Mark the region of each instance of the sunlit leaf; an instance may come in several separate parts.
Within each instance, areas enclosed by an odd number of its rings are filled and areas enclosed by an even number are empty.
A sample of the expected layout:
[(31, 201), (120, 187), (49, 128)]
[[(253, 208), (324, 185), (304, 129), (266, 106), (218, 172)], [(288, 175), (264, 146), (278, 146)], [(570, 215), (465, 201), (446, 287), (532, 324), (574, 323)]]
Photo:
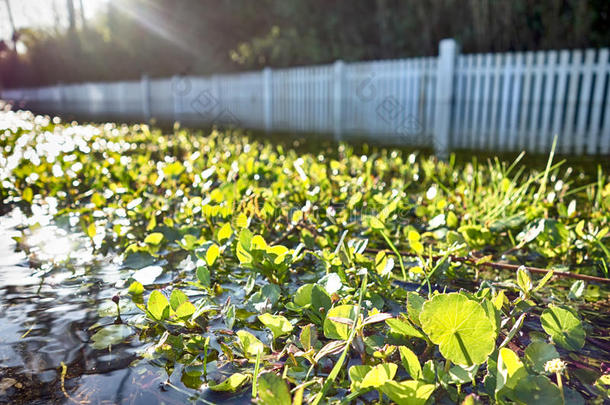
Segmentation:
[(264, 346), (261, 341), (248, 331), (240, 330), (236, 333), (244, 353), (255, 358), (258, 353), (262, 353), (264, 349)]
[(438, 344), (441, 354), (446, 358), (457, 364), (463, 365), (482, 364), (494, 350), (496, 336), (494, 327), (480, 304), (459, 293), (450, 294), (439, 294), (424, 304), (420, 317), (420, 321), (423, 329), (433, 343)]
[(422, 378), (423, 374), (421, 366), (417, 356), (415, 353), (405, 346), (400, 346), (399, 349), (401, 359), (403, 366), (405, 369), (413, 379), (418, 380)]
[(392, 363), (387, 363), (375, 366), (369, 371), (367, 373), (360, 384), (361, 388), (379, 388), (387, 382), (393, 379), (396, 373), (398, 367)]
[(163, 239), (163, 235), (164, 234), (156, 232), (158, 233), (152, 233), (147, 236), (144, 241), (145, 243), (153, 245), (158, 245)]
[(211, 244), (208, 248), (206, 252), (206, 262), (210, 267), (213, 266), (216, 261), (216, 260), (220, 254), (220, 252), (219, 247), (215, 244)]
[(292, 324), (284, 316), (278, 315), (273, 315), (266, 313), (265, 314), (259, 315), (258, 318), (266, 327), (270, 329), (273, 335), (274, 339), (289, 334), (293, 329)]
[(168, 301), (166, 297), (158, 290), (154, 290), (150, 295), (148, 300), (147, 307), (148, 312), (152, 315), (154, 319), (160, 321), (168, 318), (170, 306)]
[(209, 384), (209, 388), (214, 391), (222, 391), (235, 392), (247, 383), (250, 379), (250, 377), (244, 374), (239, 373), (235, 373), (220, 383), (218, 384)]
[(401, 382), (391, 381), (387, 382), (379, 389), (398, 405), (424, 405), (435, 389), (435, 385), (423, 383), (423, 382), (410, 380)]
[(356, 312), (356, 307), (353, 305), (340, 305), (330, 309), (324, 322), (324, 335), (330, 339), (337, 339), (346, 340), (350, 334), (351, 326), (343, 323), (332, 320), (329, 318), (344, 318), (355, 322)]
[(188, 301), (188, 297), (182, 291), (178, 289), (173, 289), (170, 295), (170, 305), (172, 309), (172, 310), (176, 311), (179, 306), (184, 303)]

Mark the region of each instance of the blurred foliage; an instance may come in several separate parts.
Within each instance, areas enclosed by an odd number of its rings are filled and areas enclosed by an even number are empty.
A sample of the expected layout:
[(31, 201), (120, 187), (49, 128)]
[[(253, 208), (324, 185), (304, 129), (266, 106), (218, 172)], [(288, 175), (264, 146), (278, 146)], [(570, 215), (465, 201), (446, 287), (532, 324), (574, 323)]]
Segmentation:
[(19, 37), (28, 51), (16, 58), (11, 46), (0, 45), (0, 80), (4, 86), (36, 85), (89, 80), (133, 79), (145, 72), (153, 76), (166, 76), (174, 74), (200, 74), (260, 68), (267, 65), (277, 67), (325, 63), (340, 59), (348, 61), (435, 55), (440, 39), (450, 37), (458, 39), (464, 52), (487, 52), (609, 46), (610, 3), (603, 0), (518, 0), (514, 1), (474, 0), (465, 1), (447, 0), (420, 1), (412, 0), (358, 0), (347, 2), (276, 0), (184, 0), (177, 2), (166, 0), (112, 0), (105, 11), (81, 30), (49, 31), (21, 30)]

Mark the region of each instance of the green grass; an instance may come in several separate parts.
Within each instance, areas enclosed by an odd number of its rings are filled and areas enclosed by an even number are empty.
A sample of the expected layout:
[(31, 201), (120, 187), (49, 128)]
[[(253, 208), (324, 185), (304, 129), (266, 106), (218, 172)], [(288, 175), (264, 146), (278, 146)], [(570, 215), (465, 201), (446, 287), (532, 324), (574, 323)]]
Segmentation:
[[(123, 287), (106, 286), (139, 308), (138, 314), (122, 313), (122, 321), (151, 346), (145, 357), (166, 370), (189, 370), (181, 388), (195, 395), (207, 388), (238, 393), (248, 390), (264, 404), (271, 398), (307, 403), (353, 401), (411, 403), (459, 402), (477, 397), (485, 403), (529, 403), (536, 391), (543, 392), (548, 403), (562, 403), (564, 396), (600, 403), (608, 394), (608, 377), (602, 375), (601, 360), (607, 357), (608, 283), (610, 187), (603, 169), (583, 174), (551, 156), (540, 170), (527, 166), (522, 155), (510, 162), (494, 159), (465, 161), (454, 156), (446, 162), (412, 152), (342, 144), (308, 151), (245, 136), (238, 131), (203, 134), (180, 128), (170, 133), (144, 126), (71, 126), (4, 112), (2, 118), (13, 124), (0, 135), (3, 204), (8, 209), (19, 209), (28, 214), (51, 210), (54, 223), (82, 237), (97, 258), (114, 259), (130, 270), (124, 274)], [(527, 271), (489, 270), (488, 262), (534, 266), (603, 278), (598, 283), (548, 277), (541, 280)], [(561, 381), (544, 371), (545, 362), (558, 357), (568, 362)], [(17, 240), (37, 266), (48, 266), (28, 243), (30, 228)], [(96, 335), (96, 348), (118, 343), (115, 328)], [(278, 316), (263, 324), (257, 316), (266, 313)], [(479, 348), (467, 342), (484, 341), (489, 345)]]

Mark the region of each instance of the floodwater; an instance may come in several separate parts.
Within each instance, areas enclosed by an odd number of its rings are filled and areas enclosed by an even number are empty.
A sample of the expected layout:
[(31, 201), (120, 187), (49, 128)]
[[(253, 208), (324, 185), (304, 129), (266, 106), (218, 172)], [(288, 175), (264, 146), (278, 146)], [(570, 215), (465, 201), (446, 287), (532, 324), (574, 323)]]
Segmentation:
[(126, 342), (114, 345), (104, 350), (96, 350), (91, 345), (91, 337), (100, 326), (112, 324), (116, 316), (103, 309), (114, 308), (111, 299), (122, 279), (121, 268), (110, 260), (100, 260), (91, 255), (84, 242), (49, 224), (33, 232), (27, 231), (28, 243), (33, 245), (28, 257), (23, 251), (16, 251), (17, 243), (12, 237), (22, 235), (19, 229), (28, 219), (16, 210), (0, 218), (0, 404), (129, 404), (244, 403), (249, 397), (227, 397), (210, 391), (186, 388), (180, 381), (181, 370), (177, 367), (168, 379), (166, 371), (139, 357), (145, 346), (134, 333)]

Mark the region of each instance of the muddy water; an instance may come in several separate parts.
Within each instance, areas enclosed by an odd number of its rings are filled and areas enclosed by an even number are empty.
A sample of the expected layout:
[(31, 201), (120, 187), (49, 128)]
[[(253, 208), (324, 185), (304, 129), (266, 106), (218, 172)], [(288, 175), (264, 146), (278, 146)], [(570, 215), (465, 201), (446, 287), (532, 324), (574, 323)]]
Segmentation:
[[(45, 227), (45, 236), (34, 241), (40, 246), (28, 257), (24, 252), (16, 252), (17, 244), (11, 237), (22, 235), (18, 228), (26, 219), (16, 211), (0, 218), (0, 404), (75, 404), (169, 404), (225, 402), (229, 399), (205, 391), (189, 389), (180, 382), (181, 370), (175, 370), (168, 380), (166, 371), (138, 358), (144, 346), (135, 335), (126, 342), (104, 350), (96, 350), (91, 347), (91, 337), (100, 326), (114, 323), (114, 316), (103, 316), (99, 308), (105, 308), (116, 291), (114, 286), (122, 279), (121, 269), (110, 261), (94, 259), (78, 244), (78, 240), (71, 239), (52, 227)], [(61, 264), (52, 264), (60, 254), (70, 256), (67, 261), (63, 256)], [(247, 398), (232, 398), (229, 402), (242, 403)]]

